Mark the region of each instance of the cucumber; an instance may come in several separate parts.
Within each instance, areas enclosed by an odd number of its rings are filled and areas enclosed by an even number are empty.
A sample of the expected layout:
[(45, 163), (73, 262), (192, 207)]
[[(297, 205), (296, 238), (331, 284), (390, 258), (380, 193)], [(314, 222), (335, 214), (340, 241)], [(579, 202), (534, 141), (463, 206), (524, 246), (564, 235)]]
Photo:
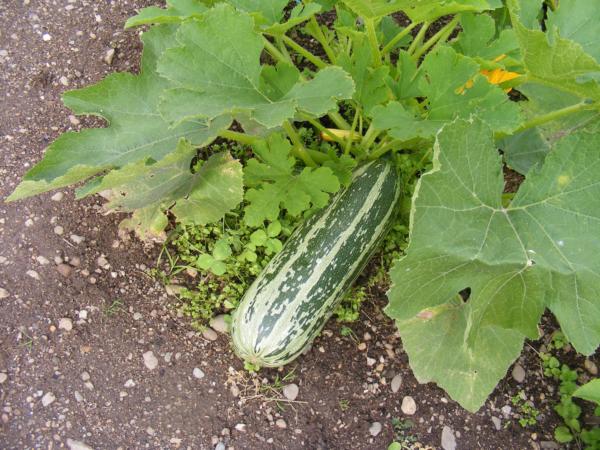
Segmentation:
[(390, 227), (401, 189), (399, 175), (393, 163), (386, 158), (372, 162), (356, 170), (351, 185), (334, 196), (327, 207), (318, 211), (301, 225), (290, 237), (280, 252), (270, 261), (245, 294), (232, 319), (232, 336), (233, 348), (237, 355), (254, 366), (265, 367), (276, 367), (284, 365), (296, 358), (319, 333), (341, 299), (368, 262), (381, 238)]

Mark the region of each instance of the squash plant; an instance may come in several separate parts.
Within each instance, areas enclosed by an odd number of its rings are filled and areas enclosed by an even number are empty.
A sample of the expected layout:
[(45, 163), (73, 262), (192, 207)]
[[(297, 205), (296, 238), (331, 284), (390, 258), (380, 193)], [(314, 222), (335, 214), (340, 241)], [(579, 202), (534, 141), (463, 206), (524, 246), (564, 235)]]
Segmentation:
[[(410, 196), (410, 246), (392, 269), (387, 315), (395, 319), (414, 373), (421, 382), (435, 381), (467, 409), (477, 411), (520, 352), (525, 338), (537, 339), (540, 315), (549, 308), (574, 347), (584, 354), (594, 353), (600, 341), (600, 58), (600, 6), (586, 0), (360, 0), (252, 1), (168, 0), (166, 8), (148, 7), (127, 22), (126, 27), (151, 25), (142, 35), (144, 46), (140, 74), (117, 73), (90, 87), (64, 93), (64, 103), (77, 114), (101, 115), (110, 123), (106, 128), (64, 133), (48, 148), (42, 160), (28, 172), (8, 200), (14, 200), (84, 181), (76, 191), (79, 198), (103, 191), (113, 192), (106, 208), (133, 213), (123, 224), (146, 238), (162, 233), (170, 216), (185, 224), (203, 225), (214, 222), (242, 204), (245, 223), (256, 228), (286, 215), (299, 217), (327, 205), (331, 195), (350, 183), (355, 166), (392, 154), (404, 181), (405, 195)], [(226, 152), (209, 153), (208, 146), (219, 137), (251, 146), (250, 157), (238, 160)], [(503, 164), (527, 177), (515, 194), (504, 194)], [(321, 145), (308, 146), (299, 128), (322, 135)]]

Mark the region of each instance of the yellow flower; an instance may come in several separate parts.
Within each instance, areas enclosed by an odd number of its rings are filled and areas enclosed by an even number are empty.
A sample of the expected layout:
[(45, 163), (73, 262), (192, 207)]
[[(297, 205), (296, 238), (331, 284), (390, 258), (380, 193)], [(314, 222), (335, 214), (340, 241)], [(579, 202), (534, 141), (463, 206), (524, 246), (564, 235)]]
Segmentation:
[[(521, 74), (514, 72), (509, 71), (499, 68), (491, 70), (484, 69), (480, 70), (480, 74), (484, 75), (490, 83), (498, 85), (521, 76)], [(462, 86), (458, 88), (456, 92), (461, 95), (466, 89), (470, 89), (473, 85), (473, 81), (474, 80), (470, 79)], [(494, 59), (494, 62), (498, 62), (506, 57), (504, 54)], [(507, 93), (513, 89), (509, 87), (503, 90)]]

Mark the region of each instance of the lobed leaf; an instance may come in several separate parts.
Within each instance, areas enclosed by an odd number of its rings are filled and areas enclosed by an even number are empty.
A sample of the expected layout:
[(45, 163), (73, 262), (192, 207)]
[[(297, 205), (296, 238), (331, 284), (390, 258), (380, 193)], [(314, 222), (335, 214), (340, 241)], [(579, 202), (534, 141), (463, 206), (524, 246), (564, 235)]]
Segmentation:
[[(284, 70), (280, 67), (275, 72), (266, 72), (261, 68), (260, 59), (264, 41), (260, 34), (255, 31), (252, 18), (245, 13), (237, 11), (225, 4), (220, 4), (207, 12), (201, 22), (190, 22), (182, 24), (177, 35), (179, 46), (167, 50), (157, 65), (159, 73), (176, 84), (178, 88), (166, 91), (160, 106), (161, 113), (171, 123), (180, 123), (200, 118), (211, 119), (224, 114), (241, 115), (249, 118), (268, 128), (279, 126), (286, 120), (292, 118), (299, 109), (319, 117), (336, 107), (336, 100), (350, 98), (354, 90), (351, 78), (339, 67), (329, 67), (317, 73), (313, 79), (306, 81), (300, 80), (297, 69), (290, 67)], [(280, 88), (283, 84), (288, 90), (273, 97), (270, 84)], [(232, 30), (225, 35), (220, 31), (224, 29)], [(269, 77), (262, 77), (265, 72)]]
[(104, 117), (109, 123), (108, 128), (92, 129), (65, 133), (49, 146), (42, 160), (26, 173), (22, 181), (7, 200), (16, 200), (78, 182), (109, 169), (122, 167), (130, 163), (151, 158), (158, 161), (175, 149), (180, 138), (186, 138), (196, 145), (210, 144), (222, 129), (230, 127), (230, 118), (222, 117), (210, 122), (196, 120), (174, 127), (167, 123), (157, 111), (160, 95), (170, 84), (154, 72), (156, 61), (163, 51), (173, 43), (173, 30), (170, 26), (164, 25), (152, 29), (143, 35), (144, 46), (141, 75), (118, 73), (110, 75), (96, 85), (82, 89), (65, 93), (63, 97), (64, 103), (78, 115), (89, 114)]
[(435, 381), (468, 410), (477, 411), (520, 352), (524, 337), (537, 338), (537, 322), (546, 306), (555, 314), (563, 330), (578, 351), (588, 354), (594, 352), (600, 341), (600, 243), (597, 238), (600, 232), (600, 156), (597, 151), (600, 135), (581, 133), (563, 138), (547, 157), (544, 166), (531, 171), (507, 209), (502, 204), (503, 178), (501, 158), (494, 145), (492, 129), (479, 119), (458, 120), (444, 127), (437, 136), (434, 152), (434, 168), (419, 180), (413, 199), (410, 241), (406, 256), (397, 262), (391, 272), (393, 286), (388, 294), (390, 301), (386, 311), (397, 323), (415, 375), (422, 382)]
[(200, 17), (207, 9), (207, 3), (210, 4), (210, 1), (198, 0), (167, 0), (166, 4), (167, 8), (160, 8), (153, 6), (141, 9), (137, 15), (129, 18), (124, 25), (126, 29), (147, 24), (179, 23), (191, 17)]
[(246, 194), (247, 205), (245, 209), (244, 221), (250, 226), (261, 226), (265, 220), (274, 221), (279, 217), (280, 210), (284, 209), (293, 216), (297, 216), (308, 209), (325, 207), (329, 200), (330, 194), (338, 191), (340, 187), (338, 179), (329, 167), (320, 167), (315, 169), (306, 167), (296, 174), (295, 168), (296, 160), (290, 154), (292, 147), (288, 140), (278, 133), (272, 135), (265, 141), (261, 141), (254, 145), (254, 151), (258, 158), (249, 160), (244, 171), (245, 184), (250, 187)]

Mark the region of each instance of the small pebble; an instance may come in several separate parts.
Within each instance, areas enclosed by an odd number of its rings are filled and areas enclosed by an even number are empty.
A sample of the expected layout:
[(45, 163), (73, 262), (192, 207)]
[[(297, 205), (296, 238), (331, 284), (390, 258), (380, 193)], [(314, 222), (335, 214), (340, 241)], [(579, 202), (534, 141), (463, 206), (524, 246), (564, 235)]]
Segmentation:
[(414, 415), (416, 412), (417, 407), (416, 404), (415, 400), (410, 396), (405, 396), (402, 401), (401, 408), (401, 410), (404, 414), (409, 415)]
[(104, 62), (108, 65), (112, 65), (115, 53), (115, 50), (111, 48), (112, 49), (107, 50), (107, 51), (103, 59)]
[(46, 265), (49, 264), (50, 261), (45, 257), (40, 255), (36, 259), (38, 263), (42, 265)]
[(0, 288), (0, 299), (3, 299), (9, 297), (10, 294), (9, 293), (6, 289), (2, 288)]
[(391, 385), (391, 389), (393, 393), (397, 393), (399, 390), (401, 386), (402, 382), (402, 377), (399, 373), (392, 378), (390, 385)]
[(76, 244), (81, 244), (85, 239), (85, 237), (74, 234), (71, 234), (70, 237), (71, 241), (72, 241)]
[(46, 407), (53, 403), (56, 399), (55, 395), (51, 392), (47, 392), (42, 398), (41, 401), (43, 406)]
[(229, 331), (229, 324), (226, 320), (226, 316), (222, 314), (214, 317), (210, 320), (210, 326), (216, 331), (222, 333), (228, 333)]
[(246, 424), (240, 423), (239, 423), (235, 425), (235, 428), (237, 431), (244, 432), (246, 431)]
[(379, 435), (382, 430), (382, 426), (380, 422), (373, 422), (369, 428), (369, 432), (371, 435), (375, 437), (375, 436)]
[(40, 276), (39, 275), (36, 271), (32, 270), (28, 270), (26, 273), (27, 275), (36, 280), (40, 280)]
[(211, 328), (207, 328), (202, 331), (202, 333), (203, 337), (211, 341), (215, 341), (218, 337), (217, 333)]
[(444, 426), (442, 431), (441, 438), (441, 447), (445, 450), (455, 450), (457, 445), (456, 442), (455, 435), (452, 429), (448, 426)]
[(99, 267), (104, 268), (109, 265), (108, 261), (107, 260), (104, 256), (99, 256), (101, 257), (98, 257), (96, 262)]
[(88, 316), (88, 311), (84, 309), (82, 310), (80, 310), (78, 314), (79, 318), (83, 320), (87, 320)]
[(275, 423), (278, 428), (282, 429), (286, 429), (287, 427), (287, 423), (282, 419), (277, 419)]
[(59, 274), (66, 278), (70, 276), (72, 272), (72, 267), (67, 264), (62, 263), (56, 266), (56, 270), (60, 273)]
[(366, 343), (362, 342), (360, 343), (359, 343), (357, 347), (359, 351), (363, 351), (366, 350), (367, 346)]
[(58, 235), (62, 235), (64, 232), (64, 228), (62, 226), (58, 225), (54, 227), (54, 233)]
[(42, 36), (42, 40), (46, 42), (50, 41), (52, 38), (50, 34), (46, 33), (45, 32)]
[(143, 354), (143, 360), (145, 365), (147, 369), (152, 370), (154, 370), (158, 365), (158, 360), (152, 351), (148, 351)]
[(491, 419), (496, 430), (499, 431), (500, 431), (502, 426), (501, 421), (501, 419), (495, 416), (492, 416)]
[(141, 313), (137, 312), (133, 314), (133, 319), (137, 321), (137, 320), (141, 320), (143, 316), (142, 315)]
[(92, 450), (94, 449), (83, 442), (67, 438), (66, 443), (70, 450)]
[(292, 383), (283, 387), (283, 391), (282, 389), (283, 394), (288, 400), (293, 401), (297, 398), (299, 392), (299, 388), (296, 384)]
[(136, 384), (135, 383), (132, 379), (129, 379), (125, 382), (124, 387), (129, 388), (135, 387)]
[(8, 375), (6, 373), (0, 372), (0, 384), (2, 384), (6, 382), (8, 378)]
[(81, 379), (85, 382), (90, 380), (90, 376), (88, 372), (86, 371), (85, 371), (81, 373)]
[(519, 383), (521, 383), (525, 380), (525, 376), (526, 376), (524, 368), (519, 364), (515, 364), (512, 371), (512, 375), (513, 379)]
[(201, 379), (204, 378), (205, 374), (204, 373), (201, 369), (197, 368), (194, 368), (193, 371), (193, 377), (197, 379)]
[(73, 321), (69, 318), (61, 318), (59, 319), (58, 328), (61, 329), (62, 329), (66, 331), (71, 331), (73, 327), (72, 322)]
[(598, 375), (598, 369), (596, 364), (592, 361), (588, 359), (587, 358), (584, 362), (584, 367), (590, 374), (595, 376)]
[(58, 192), (51, 196), (51, 200), (56, 202), (60, 202), (63, 199), (64, 195), (62, 192)]

